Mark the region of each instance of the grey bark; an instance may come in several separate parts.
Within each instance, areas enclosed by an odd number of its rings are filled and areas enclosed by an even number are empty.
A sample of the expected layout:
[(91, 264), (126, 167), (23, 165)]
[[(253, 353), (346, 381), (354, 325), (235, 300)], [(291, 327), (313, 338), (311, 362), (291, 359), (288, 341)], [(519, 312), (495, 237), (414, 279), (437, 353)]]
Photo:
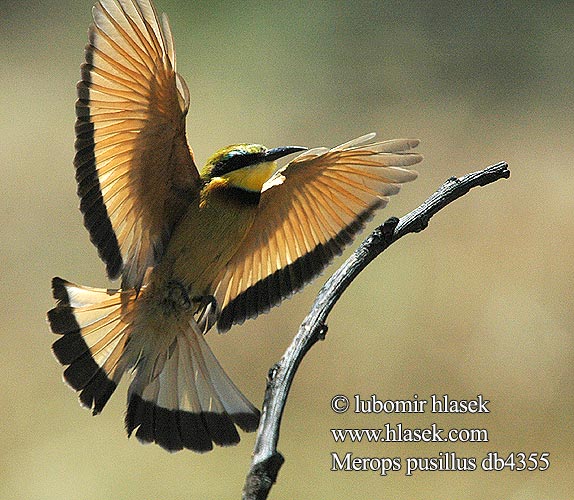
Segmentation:
[(243, 500), (263, 500), (267, 498), (285, 458), (277, 450), (282, 415), (294, 376), (304, 356), (317, 341), (324, 339), (327, 331), (326, 320), (333, 307), (349, 285), (369, 263), (393, 243), (407, 234), (421, 231), (426, 228), (431, 217), (452, 202), (469, 192), (472, 188), (489, 184), (503, 178), (509, 178), (510, 172), (504, 161), (483, 169), (460, 177), (450, 177), (439, 189), (417, 208), (399, 219), (392, 217), (374, 230), (361, 244), (357, 249), (329, 279), (321, 289), (309, 313), (301, 325), (297, 334), (279, 362), (270, 368), (260, 424), (258, 429), (252, 462), (248, 473), (243, 491)]

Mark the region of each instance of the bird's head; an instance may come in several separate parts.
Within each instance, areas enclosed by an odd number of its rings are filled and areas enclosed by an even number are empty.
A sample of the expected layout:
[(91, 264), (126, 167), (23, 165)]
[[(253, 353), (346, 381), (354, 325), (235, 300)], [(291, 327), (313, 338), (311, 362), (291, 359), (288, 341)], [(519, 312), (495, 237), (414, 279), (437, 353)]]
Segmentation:
[(201, 172), (202, 179), (208, 183), (213, 180), (225, 182), (227, 186), (241, 189), (252, 192), (260, 192), (264, 183), (278, 170), (277, 161), (280, 158), (296, 152), (304, 151), (308, 148), (296, 146), (290, 146), (268, 149), (264, 146), (257, 144), (233, 144), (218, 151), (210, 157)]

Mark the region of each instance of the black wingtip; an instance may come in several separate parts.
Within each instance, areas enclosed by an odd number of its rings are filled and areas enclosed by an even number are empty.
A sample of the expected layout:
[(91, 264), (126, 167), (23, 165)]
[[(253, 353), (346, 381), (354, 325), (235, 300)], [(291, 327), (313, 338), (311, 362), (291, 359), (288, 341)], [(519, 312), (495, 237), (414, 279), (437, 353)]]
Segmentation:
[(90, 116), (91, 82), (91, 71), (93, 67), (93, 47), (94, 29), (91, 27), (89, 34), (90, 43), (86, 48), (85, 56), (86, 62), (81, 67), (81, 80), (77, 86), (76, 119), (75, 131), (76, 137), (74, 165), (76, 170), (77, 192), (80, 199), (80, 209), (84, 217), (84, 225), (88, 229), (92, 243), (96, 246), (99, 255), (106, 265), (107, 274), (110, 279), (116, 279), (120, 275), (123, 265), (121, 251), (102, 196), (95, 154), (95, 128)]
[(220, 333), (225, 333), (235, 324), (242, 324), (245, 320), (254, 318), (260, 314), (268, 311), (285, 299), (301, 290), (324, 270), (334, 257), (341, 254), (345, 246), (352, 242), (356, 234), (364, 228), (366, 222), (372, 217), (373, 213), (380, 205), (382, 201), (378, 200), (354, 218), (355, 219), (326, 242), (317, 244), (313, 249), (285, 267), (278, 270), (257, 282), (230, 300), (226, 306), (222, 308), (217, 321), (217, 328)]

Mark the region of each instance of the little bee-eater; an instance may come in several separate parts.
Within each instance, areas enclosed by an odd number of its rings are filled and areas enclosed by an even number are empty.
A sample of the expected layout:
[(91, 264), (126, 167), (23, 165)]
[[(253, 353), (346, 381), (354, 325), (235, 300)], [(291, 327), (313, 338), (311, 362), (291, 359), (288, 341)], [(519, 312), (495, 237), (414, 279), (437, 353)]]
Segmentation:
[[(111, 279), (121, 278), (120, 290), (88, 288), (54, 277), (52, 290), (58, 305), (47, 314), (53, 332), (62, 336), (52, 345), (55, 356), (65, 366), (64, 380), (78, 392), (82, 405), (100, 413), (125, 372), (131, 372), (125, 427), (142, 442), (153, 442), (170, 451), (186, 448), (201, 452), (240, 441), (235, 424), (245, 431), (256, 430), (260, 414), (224, 372), (203, 337), (214, 324), (221, 333), (270, 309), (314, 279), (353, 238), (377, 208), (383, 207), (403, 182), (414, 180), (417, 174), (407, 168), (423, 159), (412, 151), (418, 140), (373, 141), (373, 133), (330, 149), (287, 146), (269, 149), (259, 144), (234, 144), (217, 151), (199, 172), (186, 138), (185, 120), (191, 96), (183, 78), (176, 72), (174, 44), (166, 15), (159, 17), (150, 0), (102, 0), (96, 4), (78, 86), (75, 169), (81, 210), (86, 226)], [(280, 169), (276, 160), (294, 153), (300, 153)]]

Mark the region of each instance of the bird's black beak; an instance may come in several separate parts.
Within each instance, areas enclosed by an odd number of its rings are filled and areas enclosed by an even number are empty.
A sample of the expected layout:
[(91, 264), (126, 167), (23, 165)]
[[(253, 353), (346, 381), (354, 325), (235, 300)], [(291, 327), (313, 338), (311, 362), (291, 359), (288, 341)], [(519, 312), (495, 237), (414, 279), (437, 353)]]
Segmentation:
[(267, 150), (264, 155), (265, 161), (274, 161), (290, 154), (307, 150), (309, 148), (297, 146), (286, 146), (284, 147), (279, 147)]

